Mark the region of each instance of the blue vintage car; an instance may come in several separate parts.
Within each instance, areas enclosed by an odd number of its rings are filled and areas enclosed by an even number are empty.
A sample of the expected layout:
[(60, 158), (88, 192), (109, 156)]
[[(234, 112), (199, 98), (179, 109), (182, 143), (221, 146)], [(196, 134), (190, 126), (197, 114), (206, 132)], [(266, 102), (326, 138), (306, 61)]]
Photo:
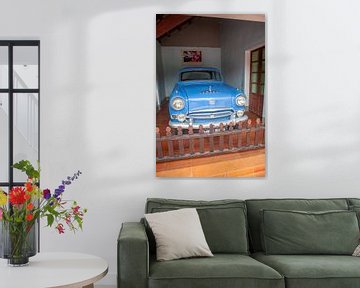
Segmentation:
[(208, 128), (212, 124), (219, 127), (220, 123), (228, 124), (246, 120), (248, 118), (245, 114), (246, 97), (243, 91), (233, 87), (223, 82), (223, 78), (219, 69), (215, 68), (199, 67), (188, 67), (179, 70), (178, 76), (179, 78), (170, 96), (169, 103), (169, 112), (170, 118), (169, 125), (174, 128), (180, 127), (185, 128), (192, 126), (197, 129), (202, 124), (204, 128)]

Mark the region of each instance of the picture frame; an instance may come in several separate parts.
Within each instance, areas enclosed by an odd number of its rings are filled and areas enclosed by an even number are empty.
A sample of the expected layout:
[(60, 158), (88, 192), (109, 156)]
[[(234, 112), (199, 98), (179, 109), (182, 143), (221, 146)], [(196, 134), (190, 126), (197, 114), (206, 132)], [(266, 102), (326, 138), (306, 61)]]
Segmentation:
[(182, 53), (182, 60), (183, 64), (202, 64), (203, 61), (202, 56), (202, 51), (200, 50), (183, 50)]
[[(156, 108), (156, 176), (172, 178), (206, 178), (210, 177), (235, 178), (255, 178), (266, 177), (266, 129), (265, 125), (266, 111), (264, 107), (266, 92), (265, 86), (266, 72), (266, 44), (265, 33), (266, 19), (264, 14), (249, 15), (245, 14), (237, 14), (221, 20), (215, 15), (200, 15), (156, 14), (156, 32)], [(178, 27), (168, 26), (169, 31), (164, 32), (163, 26), (170, 21), (179, 22)], [(193, 37), (194, 31), (202, 31), (208, 35), (207, 39)], [(244, 61), (239, 61), (239, 54)], [(259, 32), (254, 36), (254, 30)], [(181, 30), (181, 37), (177, 31)]]

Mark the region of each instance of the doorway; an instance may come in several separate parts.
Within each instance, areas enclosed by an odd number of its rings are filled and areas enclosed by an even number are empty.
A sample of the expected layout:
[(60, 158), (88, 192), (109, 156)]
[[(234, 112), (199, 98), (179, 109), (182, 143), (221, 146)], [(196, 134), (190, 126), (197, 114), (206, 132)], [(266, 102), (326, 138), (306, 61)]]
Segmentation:
[(265, 46), (261, 47), (251, 51), (250, 60), (250, 71), (249, 96), (250, 94), (249, 101), (249, 110), (257, 115), (257, 116), (262, 117), (263, 115), (264, 95), (265, 79)]

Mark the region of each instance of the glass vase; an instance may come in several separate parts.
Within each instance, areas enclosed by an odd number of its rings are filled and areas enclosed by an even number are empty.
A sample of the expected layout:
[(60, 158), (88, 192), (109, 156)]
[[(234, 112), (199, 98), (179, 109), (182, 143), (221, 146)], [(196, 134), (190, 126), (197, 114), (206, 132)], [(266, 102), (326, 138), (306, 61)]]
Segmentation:
[(29, 257), (36, 255), (37, 249), (37, 231), (37, 223), (36, 223), (30, 227), (28, 222), (14, 222), (0, 221), (1, 228), (0, 257), (8, 260), (8, 266), (23, 266), (28, 265), (29, 261)]

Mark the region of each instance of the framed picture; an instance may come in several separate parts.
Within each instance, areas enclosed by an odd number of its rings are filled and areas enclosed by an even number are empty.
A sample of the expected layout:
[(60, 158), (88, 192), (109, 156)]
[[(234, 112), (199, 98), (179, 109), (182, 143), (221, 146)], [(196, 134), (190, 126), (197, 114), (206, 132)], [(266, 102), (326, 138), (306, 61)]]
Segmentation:
[(201, 64), (202, 62), (202, 51), (200, 50), (184, 50), (182, 51), (182, 55), (183, 63), (186, 64)]
[[(266, 176), (266, 116), (265, 101), (267, 97), (266, 80), (267, 71), (266, 67), (265, 14), (246, 14), (202, 15), (156, 14), (156, 21), (156, 108), (156, 176), (174, 178), (203, 178), (207, 177), (236, 178), (257, 178)], [(179, 23), (176, 27), (167, 23)], [(197, 37), (202, 34), (207, 37)]]

